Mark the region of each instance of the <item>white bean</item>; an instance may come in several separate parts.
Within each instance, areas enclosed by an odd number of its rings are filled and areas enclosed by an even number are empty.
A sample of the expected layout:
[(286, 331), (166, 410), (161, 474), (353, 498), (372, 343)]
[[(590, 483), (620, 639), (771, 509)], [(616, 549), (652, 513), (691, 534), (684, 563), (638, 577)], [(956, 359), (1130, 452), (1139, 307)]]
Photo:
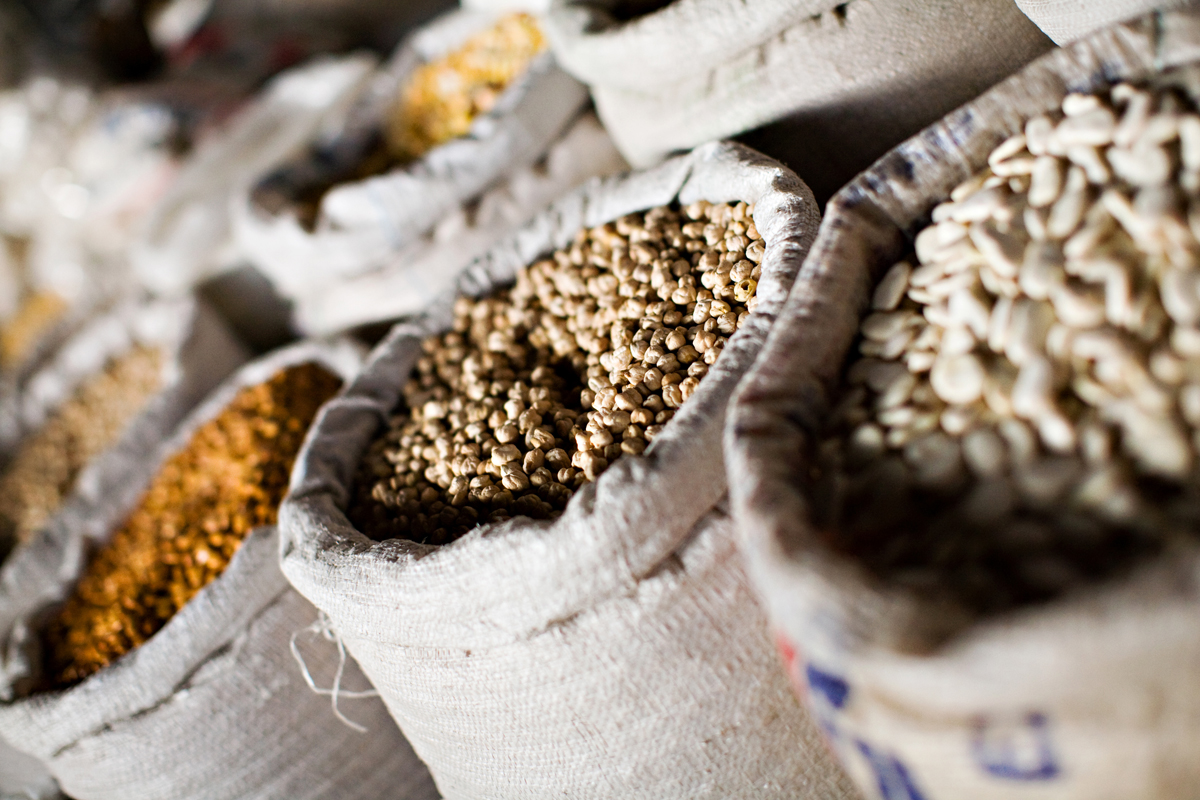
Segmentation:
[(937, 359), (930, 373), (930, 380), (933, 390), (943, 401), (953, 404), (967, 404), (978, 400), (983, 393), (985, 374), (983, 367), (975, 356), (970, 353)]

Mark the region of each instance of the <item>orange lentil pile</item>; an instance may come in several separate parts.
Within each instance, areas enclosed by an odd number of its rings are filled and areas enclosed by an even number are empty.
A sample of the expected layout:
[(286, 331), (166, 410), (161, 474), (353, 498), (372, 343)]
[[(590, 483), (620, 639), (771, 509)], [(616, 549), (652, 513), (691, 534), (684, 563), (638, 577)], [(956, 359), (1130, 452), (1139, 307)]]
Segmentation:
[(64, 607), (43, 631), (48, 687), (62, 689), (91, 675), (148, 640), (199, 591), (222, 573), (248, 533), (259, 526), (274, 524), (296, 454), (319, 407), (340, 388), (340, 379), (319, 365), (308, 363), (283, 370), (266, 382), (241, 391), (219, 415), (199, 428), (184, 447), (165, 462), (130, 516), (105, 547), (94, 556)]

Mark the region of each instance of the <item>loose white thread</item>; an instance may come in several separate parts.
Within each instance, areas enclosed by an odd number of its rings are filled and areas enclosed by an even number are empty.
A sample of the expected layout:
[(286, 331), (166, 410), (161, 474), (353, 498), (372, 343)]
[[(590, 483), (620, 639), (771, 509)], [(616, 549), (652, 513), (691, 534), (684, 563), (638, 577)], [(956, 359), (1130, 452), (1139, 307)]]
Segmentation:
[[(332, 708), (335, 715), (343, 724), (360, 733), (366, 733), (369, 729), (344, 717), (338, 706), (339, 698), (356, 699), (379, 697), (377, 690), (355, 691), (343, 691), (341, 687), (347, 656), (344, 644), (340, 636), (332, 626), (332, 622), (324, 612), (320, 612), (316, 620), (309, 627), (293, 633), (290, 642), (291, 651), (309, 688), (316, 694), (331, 697)], [(316, 634), (327, 641), (335, 643), (338, 650), (339, 660), (332, 688), (326, 689), (317, 686), (297, 645), (297, 638), (304, 633)]]

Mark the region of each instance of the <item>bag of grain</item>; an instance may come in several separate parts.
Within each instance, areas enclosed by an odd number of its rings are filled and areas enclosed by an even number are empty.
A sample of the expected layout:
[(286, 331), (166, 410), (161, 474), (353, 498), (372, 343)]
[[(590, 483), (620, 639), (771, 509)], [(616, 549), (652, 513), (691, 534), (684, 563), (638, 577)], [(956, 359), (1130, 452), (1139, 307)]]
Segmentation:
[(1077, 0), (1016, 0), (1017, 6), (1048, 36), (1060, 45), (1068, 44), (1092, 32), (1121, 21), (1128, 20), (1154, 10), (1167, 11), (1181, 9), (1194, 4), (1193, 0), (1104, 0), (1084, 2)]
[(808, 181), (822, 201), (885, 151), (1046, 51), (1052, 44), (1007, 0), (857, 0), (853, 2), (762, 0), (749, 5), (733, 0), (676, 0), (655, 12), (623, 21), (606, 10), (605, 4), (572, 2), (555, 7), (547, 18), (547, 31), (556, 56), (565, 69), (590, 86), (600, 117), (625, 157), (637, 167), (653, 163), (665, 155), (710, 140), (780, 123), (751, 142), (785, 161)]
[(814, 234), (819, 215), (808, 188), (783, 166), (741, 146), (717, 143), (628, 177), (597, 180), (556, 202), (466, 270), (456, 288), (417, 321), (395, 327), (348, 390), (323, 411), (293, 473), (292, 490), (281, 511), (283, 568), (291, 583), (327, 614), (448, 798), (848, 797), (849, 787), (819, 746), (819, 733), (790, 696), (736, 554), (725, 508), (719, 434), (729, 391), (758, 348)]
[(1200, 686), (1195, 679), (1200, 556), (1197, 546), (1196, 422), (1200, 422), (1200, 319), (1194, 223), (1200, 174), (1199, 18), (1194, 12), (1147, 17), (1108, 29), (1045, 57), (894, 150), (832, 200), (820, 234), (766, 347), (739, 389), (726, 436), (733, 510), (750, 566), (792, 672), (847, 768), (869, 796), (886, 798), (1191, 798), (1200, 780)]
[(173, 184), (141, 223), (129, 254), (137, 280), (156, 294), (175, 295), (186, 293), (197, 281), (240, 262), (231, 237), (230, 204), (254, 179), (297, 153), (344, 116), (346, 108), (364, 88), (376, 65), (375, 57), (360, 53), (339, 57), (321, 57), (274, 77), (257, 97), (219, 132), (200, 144), (183, 165)]
[(183, 127), (167, 105), (130, 92), (97, 93), (80, 84), (40, 75), (0, 94), (0, 377), (7, 390), (99, 307), (130, 290), (131, 278), (126, 251), (136, 226), (150, 204), (163, 193), (177, 166), (176, 146)]
[(579, 117), (538, 163), (512, 172), (469, 204), (449, 210), (436, 226), (388, 258), (383, 266), (363, 274), (305, 288), (294, 299), (294, 326), (310, 335), (323, 335), (368, 323), (392, 320), (424, 310), (435, 298), (451, 289), (462, 269), (513, 230), (528, 222), (538, 209), (592, 177), (615, 174), (629, 168), (592, 113)]
[[(270, 278), (285, 297), (311, 295), (337, 285), (339, 281), (394, 263), (441, 221), (456, 213), (505, 176), (536, 164), (571, 125), (587, 102), (587, 90), (559, 68), (545, 46), (539, 22), (527, 14), (504, 15), (461, 10), (442, 16), (410, 36), (348, 116), (343, 130), (275, 173), (267, 175), (239, 198), (236, 217), (237, 240), (243, 253)], [(586, 154), (575, 169), (584, 177), (605, 172), (613, 162), (603, 146), (594, 155)], [(421, 294), (420, 306), (427, 305), (429, 294)]]
[[(359, 349), (344, 342), (297, 344), (246, 365), (207, 399), (165, 440), (149, 430), (127, 438), (97, 474), (98, 492), (76, 498), (0, 571), (0, 626), (4, 643), (0, 674), (0, 734), (12, 745), (41, 758), (67, 794), (80, 799), (143, 797), (236, 798), (433, 798), (432, 782), (378, 701), (341, 699), (341, 713), (306, 683), (360, 692), (366, 683), (336, 646), (317, 648), (299, 636), (318, 613), (288, 585), (278, 568), (278, 542), (273, 523), (292, 460), (318, 407), (359, 367)], [(339, 712), (367, 731), (363, 733), (342, 723)], [(303, 671), (292, 658), (303, 647)]]
[(85, 323), (47, 362), (15, 392), (0, 399), (0, 552), (26, 541), (47, 523), (74, 489), (93, 486), (98, 477), (87, 467), (117, 443), (141, 414), (138, 430), (165, 437), (200, 400), (250, 356), (215, 313), (193, 299), (155, 302), (126, 301)]

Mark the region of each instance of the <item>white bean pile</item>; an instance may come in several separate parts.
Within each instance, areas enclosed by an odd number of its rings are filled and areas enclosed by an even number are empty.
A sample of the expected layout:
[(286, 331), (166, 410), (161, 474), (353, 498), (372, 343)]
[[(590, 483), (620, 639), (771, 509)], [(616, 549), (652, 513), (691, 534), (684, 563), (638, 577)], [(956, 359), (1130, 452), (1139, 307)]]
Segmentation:
[(426, 340), (414, 375), (404, 388), (405, 407), (364, 458), (350, 515), (359, 529), (376, 539), (399, 537), (435, 544), (446, 544), (480, 524), (522, 515), (545, 520), (561, 512), (575, 489), (594, 479), (619, 456), (640, 455), (697, 387), (734, 333), (756, 305), (755, 295), (765, 249), (746, 204), (697, 203), (679, 211), (664, 206), (579, 232), (574, 244), (519, 272), (515, 286), (483, 299), (459, 299), (452, 331)]
[(988, 168), (956, 188), (915, 239), (915, 262), (899, 262), (887, 272), (874, 290), (871, 313), (862, 321), (858, 358), (848, 367), (848, 389), (819, 448), (813, 491), (818, 522), (844, 548), (857, 554), (878, 574), (922, 592), (949, 593), (982, 612), (1043, 600), (1089, 580), (1108, 577), (1200, 529), (1197, 454), (1200, 443), (1200, 118), (1183, 92), (1167, 86), (1150, 89), (1121, 84), (1107, 96), (1067, 95), (1058, 114), (1038, 117), (992, 152)]

